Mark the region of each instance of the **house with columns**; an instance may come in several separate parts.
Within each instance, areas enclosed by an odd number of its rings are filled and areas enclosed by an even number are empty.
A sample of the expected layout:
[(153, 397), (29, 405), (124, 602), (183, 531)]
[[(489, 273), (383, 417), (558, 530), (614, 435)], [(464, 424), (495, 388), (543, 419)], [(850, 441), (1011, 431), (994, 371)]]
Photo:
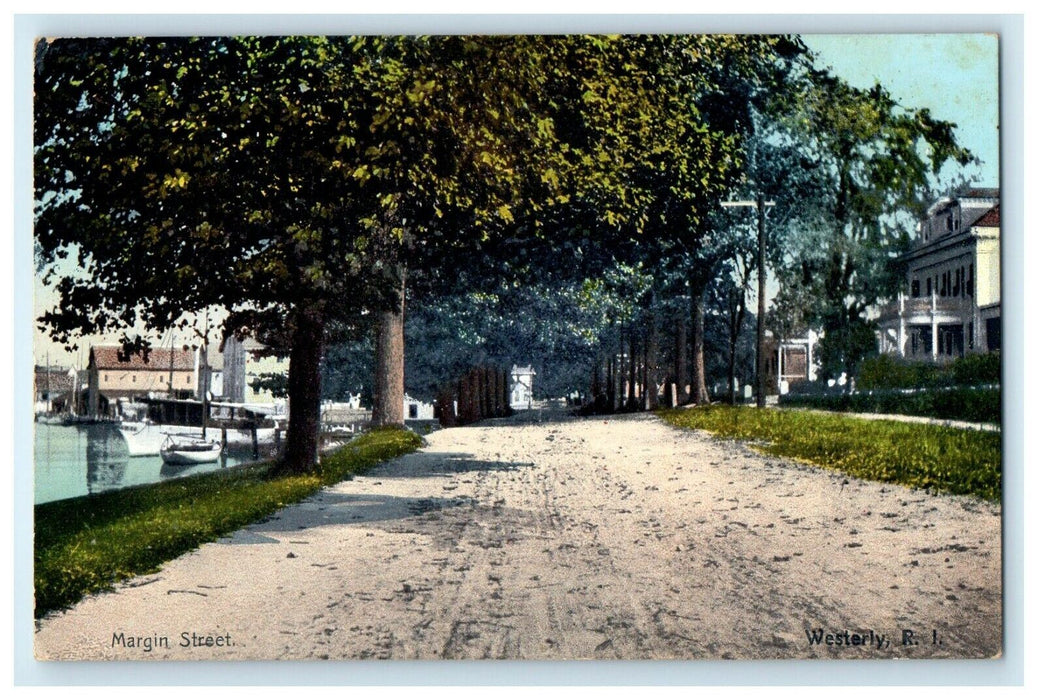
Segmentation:
[(877, 320), (879, 352), (917, 360), (943, 362), (969, 353), (1001, 350), (1000, 199), (998, 189), (970, 189), (955, 197), (945, 198), (933, 205), (920, 225), (915, 246), (900, 259), (905, 271), (905, 287), (895, 300), (881, 309)]

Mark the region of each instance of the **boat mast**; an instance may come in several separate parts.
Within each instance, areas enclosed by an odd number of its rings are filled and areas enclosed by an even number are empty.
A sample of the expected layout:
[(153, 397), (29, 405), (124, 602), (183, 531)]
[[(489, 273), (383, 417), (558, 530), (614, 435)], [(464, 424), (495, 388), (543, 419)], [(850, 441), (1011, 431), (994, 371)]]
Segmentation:
[(209, 310), (209, 307), (205, 312), (205, 327), (203, 339), (201, 363), (201, 372), (203, 377), (201, 397), (202, 403), (202, 438), (206, 438), (207, 425), (209, 416), (209, 403), (208, 398), (210, 386), (210, 375), (208, 363)]
[(175, 397), (173, 387), (174, 354), (174, 344), (173, 329), (168, 331), (170, 334), (169, 378), (168, 389), (169, 398), (174, 399)]

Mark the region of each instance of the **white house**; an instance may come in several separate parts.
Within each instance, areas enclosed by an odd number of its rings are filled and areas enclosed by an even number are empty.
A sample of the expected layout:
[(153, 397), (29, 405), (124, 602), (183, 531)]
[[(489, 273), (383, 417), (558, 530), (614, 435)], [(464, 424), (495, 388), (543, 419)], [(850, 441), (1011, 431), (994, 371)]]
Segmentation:
[(534, 378), (537, 374), (530, 365), (523, 367), (513, 365), (511, 370), (510, 399), (510, 407), (515, 410), (532, 409)]
[(882, 309), (878, 321), (879, 352), (917, 359), (941, 361), (975, 352), (999, 350), (1001, 345), (1000, 252), (1000, 202), (998, 189), (971, 189), (956, 197), (942, 199), (932, 206), (919, 227), (917, 244), (901, 260), (905, 267), (905, 288), (895, 301)]

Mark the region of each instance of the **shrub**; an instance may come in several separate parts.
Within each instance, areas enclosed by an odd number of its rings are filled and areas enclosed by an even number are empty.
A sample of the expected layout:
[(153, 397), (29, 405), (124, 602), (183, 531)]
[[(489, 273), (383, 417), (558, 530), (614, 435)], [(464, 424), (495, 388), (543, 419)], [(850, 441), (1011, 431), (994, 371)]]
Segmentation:
[(857, 389), (864, 390), (906, 388), (924, 387), (936, 384), (939, 380), (940, 368), (930, 363), (910, 361), (886, 355), (882, 355), (864, 361), (860, 366), (857, 373), (856, 384)]
[(953, 382), (959, 385), (970, 385), (1001, 384), (1001, 357), (999, 352), (986, 353), (972, 354), (955, 360), (950, 366)]
[(908, 360), (887, 355), (883, 355), (864, 361), (859, 367), (856, 384), (858, 390), (905, 389), (950, 386), (972, 386), (1001, 384), (1001, 361), (999, 353), (977, 353), (956, 359), (948, 364), (939, 365), (929, 362)]
[(945, 387), (914, 390), (881, 390), (870, 392), (815, 394), (791, 394), (780, 397), (780, 405), (785, 406), (814, 408), (833, 411), (921, 416), (961, 421), (1001, 423), (1001, 389), (988, 387)]

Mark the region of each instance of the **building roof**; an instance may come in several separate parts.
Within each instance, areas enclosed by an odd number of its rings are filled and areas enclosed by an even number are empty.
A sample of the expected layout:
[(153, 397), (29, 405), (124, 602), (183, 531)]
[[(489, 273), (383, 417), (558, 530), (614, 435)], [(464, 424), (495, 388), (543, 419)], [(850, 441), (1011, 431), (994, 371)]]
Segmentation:
[(122, 350), (122, 346), (93, 346), (91, 350), (91, 357), (95, 367), (99, 369), (128, 370), (181, 371), (195, 370), (195, 356), (193, 351), (189, 350), (165, 348), (151, 348), (147, 362), (139, 355), (134, 354), (122, 361), (119, 356)]
[(937, 200), (928, 208), (927, 212), (929, 216), (933, 216), (945, 210), (958, 204), (963, 200), (1000, 200), (1000, 190), (997, 188), (970, 188), (951, 196), (944, 196)]
[(55, 393), (70, 391), (74, 385), (74, 377), (69, 370), (52, 368), (48, 369), (40, 367), (36, 368), (34, 378), (37, 391), (41, 391), (48, 390)]
[(979, 227), (1000, 227), (1000, 205), (996, 205), (980, 216), (977, 220), (973, 222), (972, 226)]
[(962, 198), (979, 199), (998, 199), (1000, 196), (1000, 190), (997, 188), (971, 188), (964, 191), (958, 195)]

